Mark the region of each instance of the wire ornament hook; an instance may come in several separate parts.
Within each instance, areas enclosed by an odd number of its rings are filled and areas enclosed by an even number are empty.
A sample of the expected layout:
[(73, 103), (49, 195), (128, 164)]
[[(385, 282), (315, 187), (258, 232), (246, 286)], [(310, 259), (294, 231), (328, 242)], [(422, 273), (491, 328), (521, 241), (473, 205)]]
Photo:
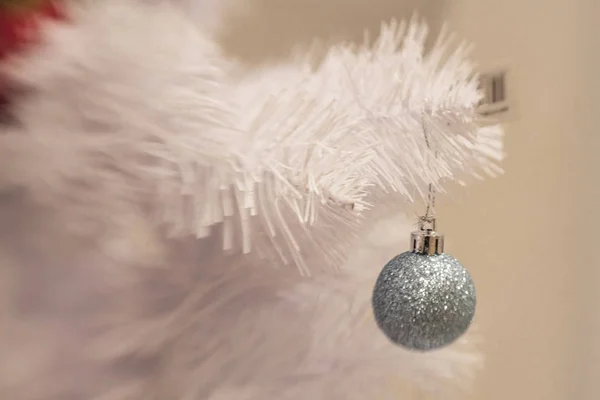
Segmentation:
[[(435, 211), (436, 199), (436, 191), (433, 182), (430, 182), (428, 186), (427, 204), (426, 207), (425, 215), (419, 217), (419, 229), (422, 231), (435, 231), (436, 229)], [(428, 149), (431, 150), (432, 148), (429, 136), (426, 125), (425, 118), (423, 115), (422, 120), (422, 126), (426, 144)], [(434, 156), (437, 160), (437, 151), (435, 151)]]

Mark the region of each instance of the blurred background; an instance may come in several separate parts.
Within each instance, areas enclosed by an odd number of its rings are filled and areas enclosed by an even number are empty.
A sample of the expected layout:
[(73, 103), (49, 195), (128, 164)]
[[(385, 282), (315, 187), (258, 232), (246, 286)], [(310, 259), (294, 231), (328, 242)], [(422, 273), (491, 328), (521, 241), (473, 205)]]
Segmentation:
[(546, 400), (600, 398), (600, 262), (595, 230), (598, 214), (595, 205), (600, 199), (595, 183), (598, 179), (600, 137), (596, 126), (600, 112), (600, 21), (600, 2), (596, 0), (513, 0), (493, 1), (471, 0), (248, 0), (245, 7), (228, 13), (221, 40), (229, 53), (251, 64), (270, 62), (287, 55), (293, 46), (310, 43), (315, 37), (330, 42), (362, 39), (364, 30), (377, 31), (382, 20), (409, 18), (416, 11), (429, 22), (435, 33), (445, 22), (451, 30), (475, 45), (473, 57), (482, 73), (502, 71), (505, 75), (507, 112), (496, 117), (507, 127), (505, 173), (501, 178), (454, 189), (440, 201), (439, 222), (453, 254), (469, 268), (478, 286), (478, 326), (484, 337), (482, 351), (486, 358), (486, 368), (479, 376), (473, 398), (489, 400), (511, 399)]

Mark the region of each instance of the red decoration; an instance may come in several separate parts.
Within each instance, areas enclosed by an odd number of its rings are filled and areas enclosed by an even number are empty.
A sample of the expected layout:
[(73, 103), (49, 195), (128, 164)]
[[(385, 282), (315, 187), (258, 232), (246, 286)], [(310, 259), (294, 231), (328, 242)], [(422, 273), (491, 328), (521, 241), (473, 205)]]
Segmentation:
[(60, 5), (58, 1), (52, 0), (40, 0), (35, 2), (31, 5), (19, 7), (15, 5), (0, 6), (0, 61), (16, 51), (20, 50), (26, 45), (39, 39), (39, 34), (40, 24), (45, 18), (58, 19), (65, 19), (64, 9)]
[[(40, 26), (44, 19), (52, 19), (61, 20), (65, 19), (65, 11), (61, 6), (59, 1), (53, 0), (26, 0), (14, 1), (0, 0), (0, 63), (15, 53), (21, 51), (29, 44), (34, 43), (40, 39)], [(10, 83), (0, 75), (0, 124), (4, 121), (3, 115), (7, 112), (11, 97)]]

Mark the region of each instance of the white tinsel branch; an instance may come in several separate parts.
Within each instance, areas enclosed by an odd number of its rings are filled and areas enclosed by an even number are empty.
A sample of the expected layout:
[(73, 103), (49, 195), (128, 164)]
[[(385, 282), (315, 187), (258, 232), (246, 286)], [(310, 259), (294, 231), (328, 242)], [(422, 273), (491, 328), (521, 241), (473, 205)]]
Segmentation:
[[(208, 236), (218, 225), (222, 231), (224, 249), (237, 249), (294, 263), (307, 274), (306, 257), (325, 257), (313, 265), (338, 265), (343, 259), (344, 250), (368, 209), (385, 203), (395, 192), (412, 201), (414, 191), (421, 193), (431, 181), (442, 191), (443, 180), (499, 172), (495, 163), (502, 158), (499, 127), (480, 128), (475, 108), (479, 97), (476, 77), (464, 46), (455, 47), (444, 34), (429, 52), (425, 52), (426, 25), (421, 22), (384, 24), (376, 43), (359, 46), (345, 45), (334, 46), (315, 70), (310, 57), (250, 73), (234, 81), (233, 66), (183, 13), (163, 3), (144, 8), (125, 2), (108, 1), (75, 9), (74, 23), (48, 29), (48, 45), (9, 71), (16, 81), (45, 94), (16, 108), (25, 132), (5, 139), (4, 151), (12, 166), (42, 200), (73, 214), (78, 212), (96, 223), (109, 221), (131, 202), (147, 204), (175, 235)], [(152, 27), (161, 25), (176, 27), (165, 32)], [(153, 53), (138, 44), (152, 43)], [(428, 132), (431, 148), (427, 146), (423, 130)]]
[(444, 179), (453, 179), (467, 175), (478, 176), (482, 171), (493, 176), (501, 171), (495, 164), (502, 159), (501, 128), (497, 126), (481, 128), (476, 108), (481, 96), (478, 90), (478, 78), (468, 57), (468, 46), (464, 44), (455, 45), (455, 40), (443, 31), (431, 49), (426, 52), (425, 45), (428, 29), (426, 23), (416, 20), (410, 22), (384, 24), (377, 40), (373, 44), (367, 43), (357, 48), (351, 45), (335, 47), (329, 52), (320, 69), (327, 84), (334, 84), (341, 98), (347, 99), (343, 109), (357, 119), (355, 135), (368, 136), (380, 152), (372, 161), (381, 179), (379, 183), (383, 189), (397, 191), (410, 199), (414, 188), (422, 194), (429, 183), (440, 185)]
[[(303, 252), (317, 245), (317, 254), (334, 255), (347, 244), (340, 236), (350, 239), (352, 235), (339, 235), (340, 229), (350, 233), (356, 229), (362, 212), (382, 202), (394, 192), (412, 200), (414, 190), (422, 194), (430, 182), (443, 191), (443, 179), (460, 179), (464, 176), (480, 177), (481, 172), (494, 176), (501, 171), (495, 163), (502, 159), (501, 130), (498, 126), (481, 128), (476, 109), (480, 96), (473, 67), (466, 57), (468, 48), (462, 45), (454, 49), (452, 40), (443, 33), (429, 52), (425, 52), (426, 24), (415, 20), (411, 24), (384, 23), (378, 40), (372, 45), (366, 44), (358, 48), (348, 45), (334, 46), (316, 70), (311, 69), (311, 57), (293, 63), (257, 72), (242, 79), (232, 90), (231, 96), (238, 108), (235, 129), (243, 135), (231, 148), (231, 157), (236, 167), (229, 183), (218, 180), (194, 202), (203, 218), (195, 227), (196, 233), (204, 234), (213, 224), (224, 223), (226, 227), (225, 248), (233, 246), (233, 232), (240, 232), (243, 250), (249, 251), (253, 240), (260, 248), (266, 238), (266, 248), (276, 248), (279, 256), (304, 268)], [(219, 192), (225, 197), (205, 197), (219, 191), (217, 184), (232, 189)], [(236, 204), (235, 212), (211, 213), (215, 209), (229, 208)], [(191, 178), (190, 185), (196, 185), (198, 181)], [(332, 238), (333, 229), (339, 233)]]

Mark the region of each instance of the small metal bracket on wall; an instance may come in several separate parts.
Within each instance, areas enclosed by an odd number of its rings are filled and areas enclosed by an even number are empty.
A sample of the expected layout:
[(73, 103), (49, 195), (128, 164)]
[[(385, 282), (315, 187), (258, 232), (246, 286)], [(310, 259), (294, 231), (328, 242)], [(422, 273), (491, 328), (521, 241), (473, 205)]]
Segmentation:
[(479, 113), (484, 116), (492, 116), (496, 117), (509, 111), (510, 109), (507, 86), (507, 81), (508, 75), (506, 70), (500, 70), (481, 74), (479, 84), (483, 96), (478, 106)]

